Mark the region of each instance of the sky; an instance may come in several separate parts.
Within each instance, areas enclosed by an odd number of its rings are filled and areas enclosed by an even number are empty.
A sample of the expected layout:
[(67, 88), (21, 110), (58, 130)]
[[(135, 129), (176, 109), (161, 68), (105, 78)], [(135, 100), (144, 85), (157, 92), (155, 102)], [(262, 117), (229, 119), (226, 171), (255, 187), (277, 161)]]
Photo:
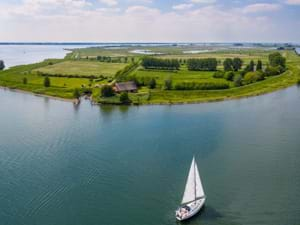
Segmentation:
[(255, 0), (148, 0), (8, 0), (0, 0), (0, 42), (289, 42), (300, 43), (300, 0), (279, 0), (275, 1), (263, 0), (259, 1)]

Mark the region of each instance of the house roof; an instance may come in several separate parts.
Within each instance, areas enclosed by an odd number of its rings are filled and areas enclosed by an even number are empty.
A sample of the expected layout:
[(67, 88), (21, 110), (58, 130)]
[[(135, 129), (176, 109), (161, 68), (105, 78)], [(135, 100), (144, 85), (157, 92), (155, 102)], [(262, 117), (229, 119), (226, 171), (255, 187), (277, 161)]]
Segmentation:
[(136, 86), (135, 82), (131, 81), (127, 82), (117, 83), (115, 85), (117, 91), (121, 92), (124, 91), (132, 91), (137, 90), (137, 86)]

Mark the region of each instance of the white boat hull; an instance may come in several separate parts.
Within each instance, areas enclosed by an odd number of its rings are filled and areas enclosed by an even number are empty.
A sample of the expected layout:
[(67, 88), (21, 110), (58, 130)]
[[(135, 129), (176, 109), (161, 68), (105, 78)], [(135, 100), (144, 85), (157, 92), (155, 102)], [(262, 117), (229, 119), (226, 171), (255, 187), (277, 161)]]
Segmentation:
[[(182, 206), (178, 209), (176, 211), (176, 219), (180, 221), (186, 220), (192, 217), (198, 213), (201, 209), (203, 206), (205, 202), (205, 198), (202, 198), (186, 205)], [(184, 211), (185, 207), (189, 208), (191, 210), (187, 211), (189, 210)]]

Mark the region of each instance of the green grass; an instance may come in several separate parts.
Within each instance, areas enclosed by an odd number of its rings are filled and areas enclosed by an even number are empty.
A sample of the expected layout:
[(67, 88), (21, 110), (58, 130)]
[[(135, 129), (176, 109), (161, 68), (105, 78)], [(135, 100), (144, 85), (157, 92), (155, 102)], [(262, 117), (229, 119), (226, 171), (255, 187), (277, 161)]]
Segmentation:
[(182, 67), (179, 71), (167, 71), (147, 70), (140, 68), (133, 74), (135, 74), (137, 78), (154, 78), (157, 80), (157, 84), (159, 85), (163, 85), (164, 81), (167, 79), (172, 79), (173, 83), (175, 84), (178, 82), (217, 82), (221, 80), (226, 80), (224, 79), (219, 79), (213, 78), (213, 76), (214, 72), (198, 71), (188, 71), (186, 67)]
[[(237, 88), (233, 88), (232, 82), (229, 83), (232, 88), (226, 90), (204, 91), (196, 90), (198, 91), (166, 91), (162, 89), (163, 84), (166, 79), (171, 78), (174, 85), (178, 82), (216, 82), (220, 80), (224, 81), (224, 79), (217, 79), (212, 77), (213, 72), (198, 72), (189, 71), (184, 66), (178, 71), (167, 71), (145, 70), (140, 67), (132, 72), (129, 76), (134, 74), (139, 78), (155, 78), (158, 84), (156, 89), (150, 90), (146, 87), (141, 88), (138, 93), (128, 95), (134, 104), (161, 104), (202, 102), (215, 101), (238, 98), (253, 96), (271, 92), (297, 84), (300, 79), (300, 57), (296, 55), (292, 50), (282, 52), (287, 59), (288, 71), (281, 75), (267, 78), (266, 80), (249, 85)], [(73, 92), (75, 88), (88, 87), (90, 83), (93, 90), (93, 99), (97, 102), (119, 104), (119, 96), (117, 95), (111, 98), (100, 98), (100, 88), (93, 88), (97, 84), (105, 84), (110, 83), (108, 79), (91, 82), (88, 78), (50, 77), (51, 83), (51, 87), (45, 88), (43, 84), (44, 77), (37, 74), (37, 71), (46, 71), (51, 73), (78, 74), (84, 75), (94, 73), (91, 75), (101, 74), (105, 72), (110, 75), (112, 80), (114, 74), (118, 69), (123, 68), (127, 64), (106, 63), (102, 63), (94, 61), (80, 60), (73, 61), (67, 60), (46, 60), (44, 62), (33, 64), (14, 67), (0, 72), (0, 86), (23, 90), (34, 93), (70, 99), (73, 98)], [(260, 55), (266, 60), (267, 56), (264, 51), (256, 51), (252, 50), (247, 53), (256, 57)], [(26, 85), (22, 82), (25, 76), (29, 82)], [(215, 53), (217, 57), (224, 57), (225, 52), (219, 55)], [(250, 60), (249, 56), (244, 56), (245, 60)], [(50, 61), (53, 65), (49, 65)]]
[(118, 71), (124, 68), (127, 64), (123, 63), (106, 63), (94, 61), (66, 61), (52, 65), (47, 65), (49, 66), (39, 68), (33, 71), (38, 71), (44, 73), (52, 75), (58, 74), (63, 75), (85, 76), (98, 76), (102, 75), (106, 77), (113, 77), (117, 71)]

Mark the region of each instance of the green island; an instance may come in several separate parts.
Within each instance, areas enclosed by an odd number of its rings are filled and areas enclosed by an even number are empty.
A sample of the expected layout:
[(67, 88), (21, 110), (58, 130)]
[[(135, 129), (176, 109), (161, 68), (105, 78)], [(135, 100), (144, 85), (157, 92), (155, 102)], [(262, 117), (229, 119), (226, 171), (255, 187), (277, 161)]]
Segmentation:
[(82, 49), (75, 49), (68, 53), (64, 59), (48, 59), (39, 63), (17, 66), (0, 71), (0, 86), (30, 92), (36, 94), (49, 96), (72, 100), (77, 99), (81, 96), (89, 96), (94, 103), (105, 104), (174, 104), (195, 103), (226, 100), (259, 95), (288, 87), (300, 83), (300, 57), (292, 50), (273, 50), (260, 48), (246, 49), (201, 50), (194, 46), (178, 46), (159, 46), (147, 47), (147, 51), (142, 47), (110, 48), (93, 47)]

